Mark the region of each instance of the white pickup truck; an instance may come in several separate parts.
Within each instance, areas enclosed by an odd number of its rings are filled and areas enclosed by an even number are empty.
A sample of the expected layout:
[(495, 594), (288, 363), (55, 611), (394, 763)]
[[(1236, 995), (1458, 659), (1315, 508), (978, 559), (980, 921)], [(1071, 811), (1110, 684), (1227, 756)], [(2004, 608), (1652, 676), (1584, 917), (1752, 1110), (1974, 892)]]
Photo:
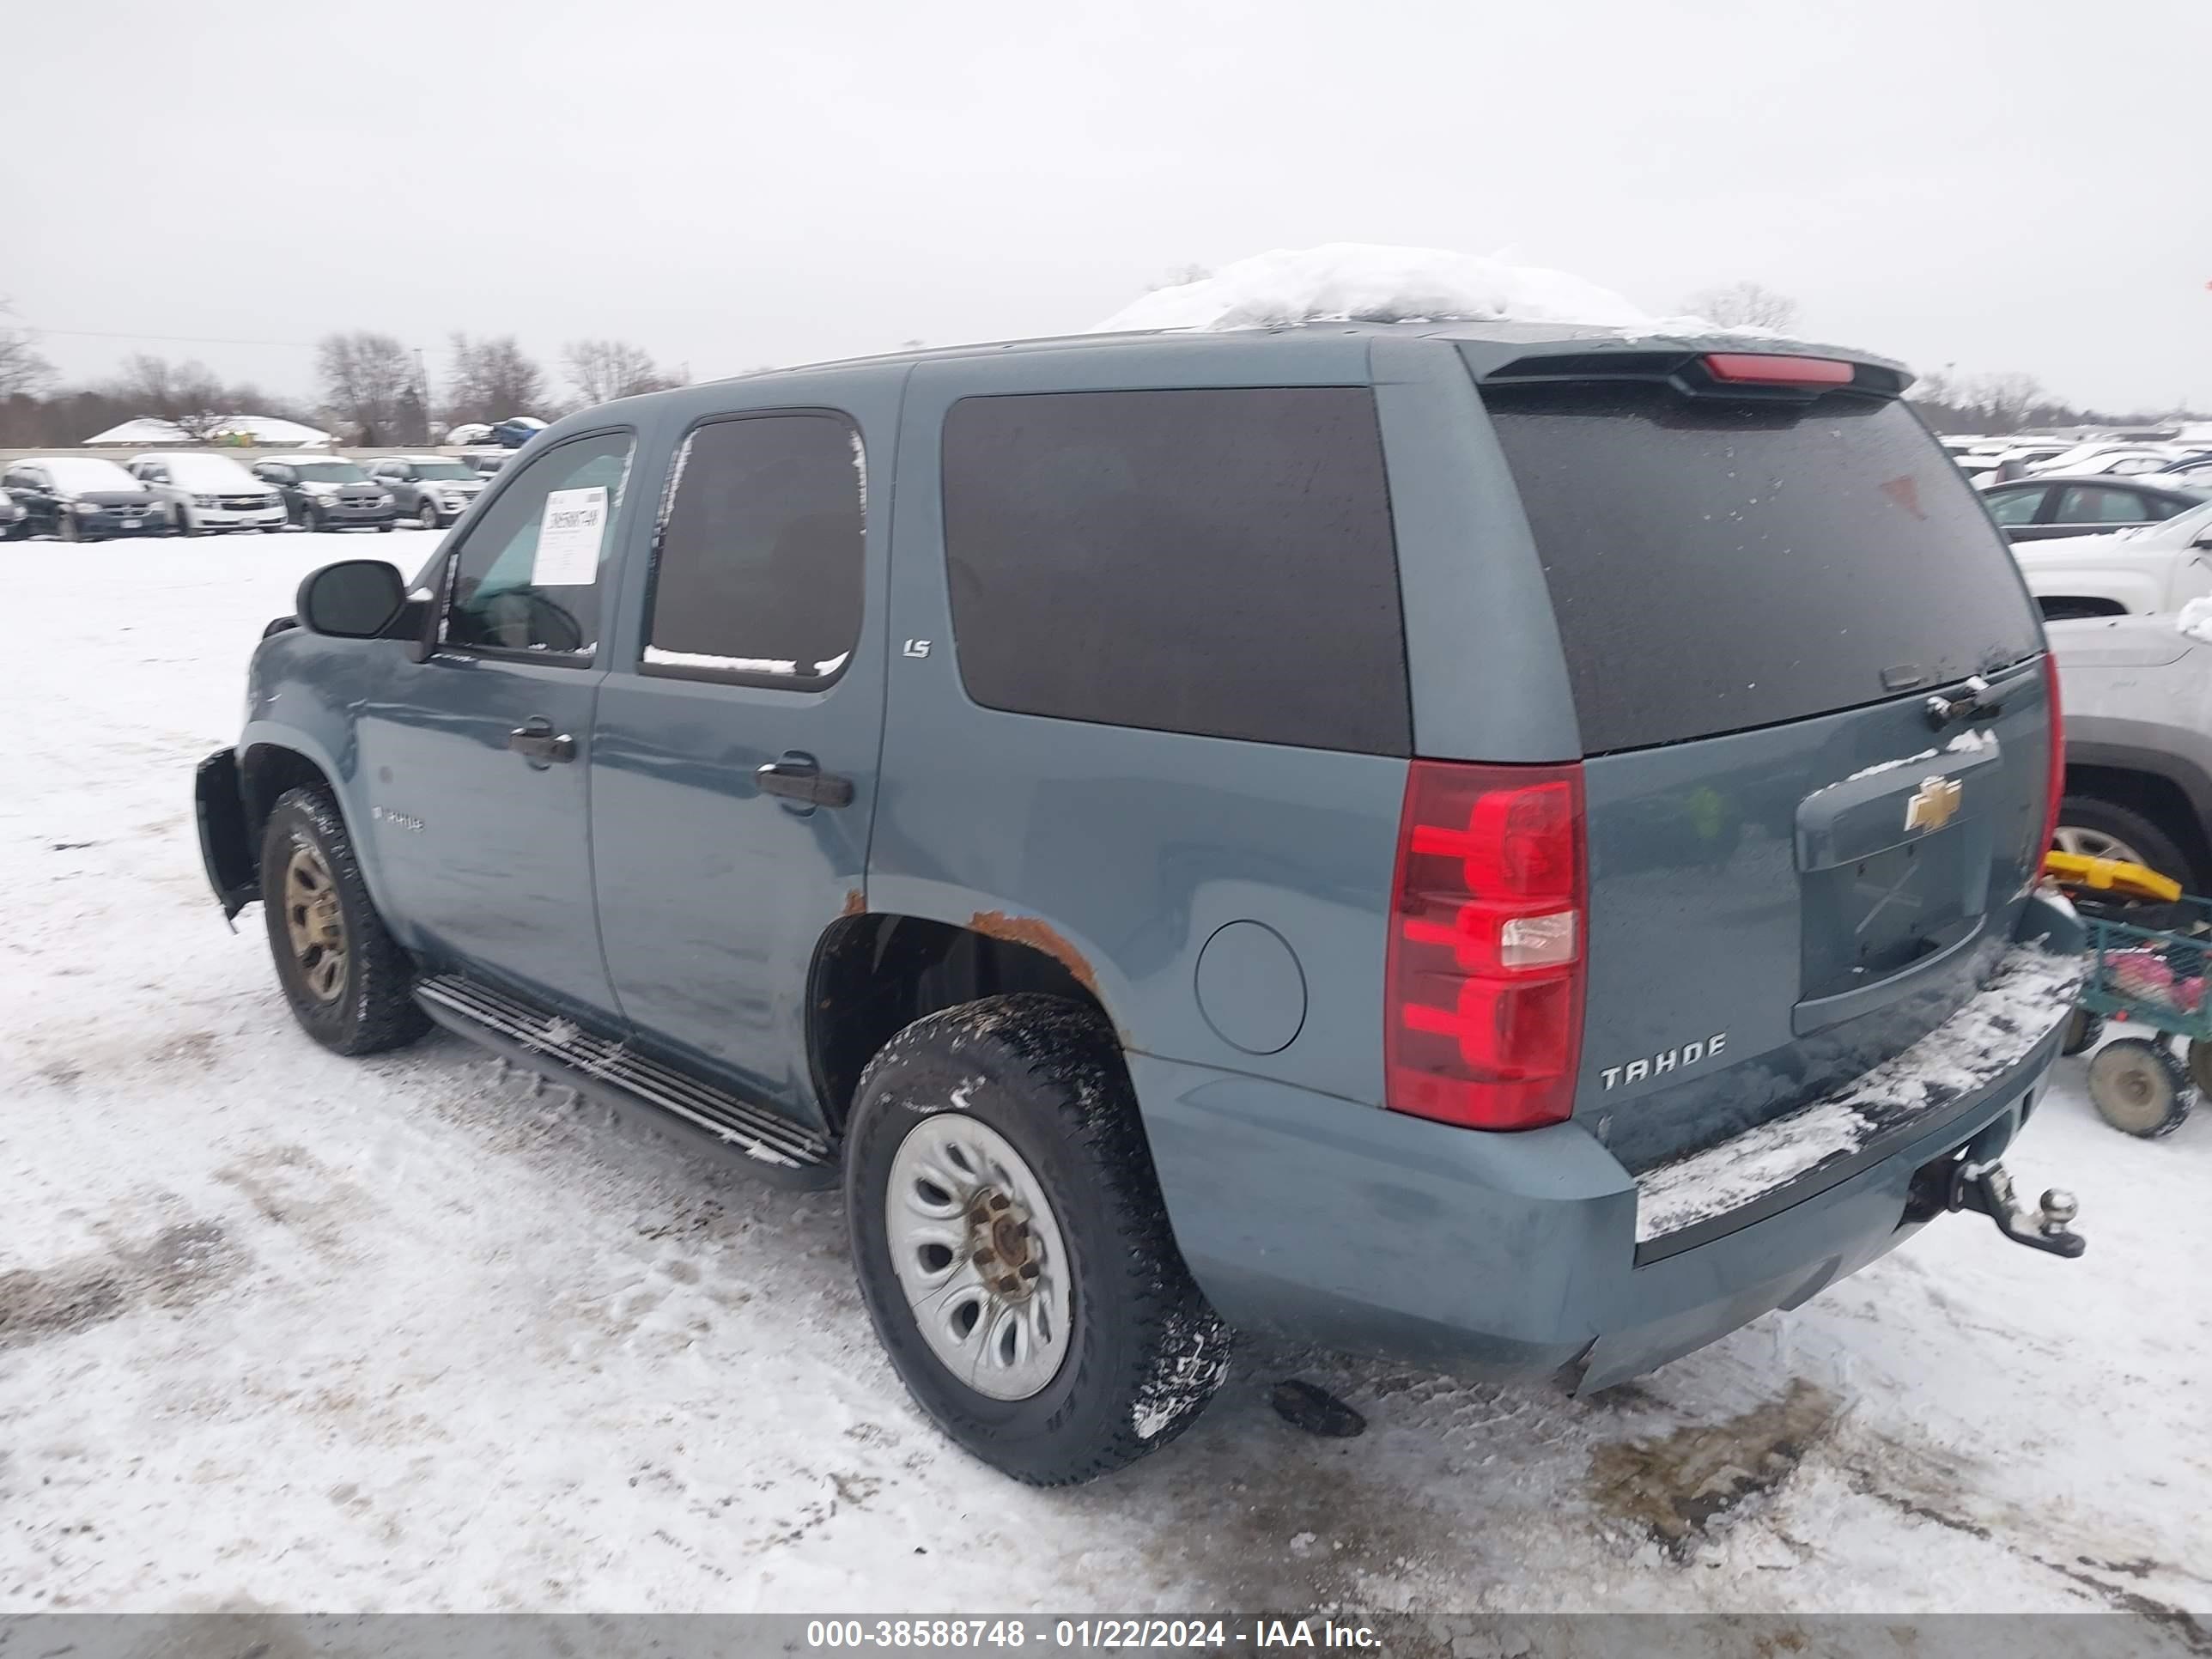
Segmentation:
[(2047, 620), (2177, 611), (2189, 600), (2212, 593), (2212, 502), (2160, 523), (2111, 534), (2014, 544), (2011, 549)]

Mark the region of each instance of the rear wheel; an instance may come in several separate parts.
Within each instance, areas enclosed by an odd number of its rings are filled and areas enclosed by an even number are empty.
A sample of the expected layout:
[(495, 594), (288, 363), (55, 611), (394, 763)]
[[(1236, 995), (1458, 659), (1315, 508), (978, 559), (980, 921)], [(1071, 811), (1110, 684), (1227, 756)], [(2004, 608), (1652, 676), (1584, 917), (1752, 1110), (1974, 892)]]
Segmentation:
[(2107, 1123), (2125, 1133), (2142, 1138), (2157, 1138), (2171, 1133), (2185, 1119), (2193, 1103), (2193, 1092), (2180, 1062), (2160, 1043), (2130, 1036), (2106, 1044), (2089, 1063), (2089, 1090), (2094, 1105)]
[(868, 1066), (858, 1089), (848, 1138), (846, 1188), (855, 1271), (872, 1321), (895, 1367), (919, 1404), (965, 1449), (1017, 1480), (1044, 1486), (1084, 1481), (1121, 1467), (1166, 1443), (1194, 1420), (1225, 1376), (1230, 1336), (1191, 1280), (1173, 1242), (1121, 1058), (1110, 1029), (1094, 1010), (1057, 998), (1028, 994), (991, 998), (922, 1018), (896, 1036)]
[(318, 1042), (342, 1054), (363, 1055), (400, 1046), (421, 1036), (430, 1023), (412, 1000), (413, 965), (385, 927), (369, 896), (342, 817), (331, 799), (320, 789), (301, 787), (281, 796), (264, 831), (260, 866), (263, 908), (277, 976), (299, 1023)]

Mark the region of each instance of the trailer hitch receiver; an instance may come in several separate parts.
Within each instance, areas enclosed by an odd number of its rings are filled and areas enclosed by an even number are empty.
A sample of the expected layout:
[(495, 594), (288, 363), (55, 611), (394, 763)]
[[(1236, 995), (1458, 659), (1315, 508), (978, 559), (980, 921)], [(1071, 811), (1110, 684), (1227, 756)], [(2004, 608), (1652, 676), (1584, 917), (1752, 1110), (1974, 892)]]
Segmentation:
[(2079, 1208), (2073, 1194), (2056, 1188), (2044, 1192), (2036, 1212), (2025, 1211), (2019, 1206), (2011, 1176), (2000, 1163), (1978, 1164), (1963, 1159), (1953, 1167), (1944, 1207), (1949, 1212), (1974, 1211), (1989, 1216), (2002, 1233), (2012, 1242), (2069, 1259), (2079, 1258), (2086, 1249), (2086, 1239), (2070, 1229)]

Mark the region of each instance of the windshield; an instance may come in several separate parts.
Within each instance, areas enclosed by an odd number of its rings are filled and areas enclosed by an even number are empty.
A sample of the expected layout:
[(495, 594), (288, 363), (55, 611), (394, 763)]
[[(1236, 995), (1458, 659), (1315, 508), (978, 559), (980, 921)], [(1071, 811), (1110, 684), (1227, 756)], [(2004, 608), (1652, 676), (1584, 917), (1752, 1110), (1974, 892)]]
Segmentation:
[(171, 480), (179, 485), (213, 491), (241, 491), (259, 489), (264, 486), (237, 464), (224, 457), (200, 455), (173, 455), (153, 458), (167, 469)]
[(81, 457), (57, 457), (41, 460), (58, 489), (65, 492), (131, 491), (143, 487), (117, 463), (102, 459)]
[(368, 475), (359, 465), (349, 461), (336, 460), (294, 464), (301, 481), (336, 483), (356, 483), (368, 482)]
[(424, 461), (416, 464), (416, 470), (419, 478), (428, 480), (456, 480), (476, 481), (478, 476), (473, 470), (458, 462), (446, 461)]
[(1599, 383), (1483, 390), (1535, 539), (1569, 665), (1586, 752), (1601, 753), (1795, 720), (2001, 667), (2033, 653), (2039, 645), (2036, 612), (1978, 495), (1902, 403), (1837, 394), (1791, 408), (1685, 398), (1662, 386)]

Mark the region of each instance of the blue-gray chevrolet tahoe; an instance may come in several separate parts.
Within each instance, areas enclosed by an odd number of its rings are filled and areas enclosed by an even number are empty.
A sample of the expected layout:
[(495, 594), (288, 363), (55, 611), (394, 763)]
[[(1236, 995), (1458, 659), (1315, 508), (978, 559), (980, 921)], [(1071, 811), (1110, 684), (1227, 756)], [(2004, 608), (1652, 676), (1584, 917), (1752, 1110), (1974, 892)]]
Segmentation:
[(1264, 1329), (1448, 1368), (1548, 1373), (1601, 1389), (1811, 1297), (1947, 1211), (1978, 1209), (2023, 1244), (2078, 1255), (2069, 1197), (2022, 1206), (1999, 1158), (2043, 1091), (2074, 986), (2079, 924), (2036, 885), (2060, 775), (2059, 716), (2036, 610), (1982, 504), (1905, 403), (1896, 365), (1774, 342), (1654, 340), (1558, 326), (1401, 324), (1040, 340), (764, 374), (624, 400), (567, 417), (495, 480), (412, 584), (375, 559), (319, 570), (255, 652), (242, 737), (201, 766), (197, 806), (208, 872), (227, 914), (260, 898), (279, 983), (302, 1026), (338, 1053), (372, 1054), (441, 1024), (580, 1090), (637, 1106), (779, 1178), (843, 1186), (860, 1291), (902, 1379), (953, 1440), (1024, 1481), (1067, 1483), (1124, 1465), (1183, 1429), (1223, 1380), (1231, 1328)]

